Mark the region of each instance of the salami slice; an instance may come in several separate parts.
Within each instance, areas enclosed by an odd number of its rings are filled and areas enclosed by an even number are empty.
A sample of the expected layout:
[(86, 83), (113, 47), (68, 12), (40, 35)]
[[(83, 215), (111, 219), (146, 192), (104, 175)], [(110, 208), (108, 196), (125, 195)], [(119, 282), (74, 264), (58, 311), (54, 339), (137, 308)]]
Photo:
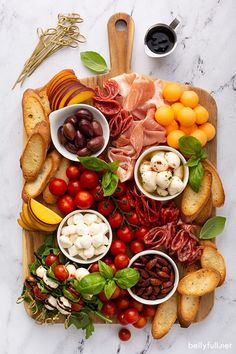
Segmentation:
[(117, 114), (121, 109), (121, 108), (120, 104), (116, 101), (111, 99), (103, 101), (98, 101), (97, 102), (96, 97), (94, 97), (94, 103), (95, 107), (101, 111), (105, 116), (111, 116)]
[(119, 93), (119, 88), (118, 84), (115, 80), (109, 79), (111, 80), (108, 80), (103, 83), (103, 88), (105, 89), (101, 89), (99, 86), (95, 88), (95, 99), (98, 101), (104, 101), (114, 99)]

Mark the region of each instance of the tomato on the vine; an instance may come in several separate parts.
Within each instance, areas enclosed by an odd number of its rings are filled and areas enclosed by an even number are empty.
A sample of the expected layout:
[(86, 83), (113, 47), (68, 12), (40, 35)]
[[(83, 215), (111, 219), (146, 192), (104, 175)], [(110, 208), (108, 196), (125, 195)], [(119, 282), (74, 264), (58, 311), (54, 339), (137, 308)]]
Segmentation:
[(143, 309), (143, 313), (142, 311), (144, 317), (154, 317), (154, 316), (156, 312), (156, 306), (154, 305), (144, 305)]
[(123, 215), (120, 212), (116, 211), (114, 212), (109, 216), (108, 221), (110, 223), (111, 227), (115, 229), (120, 227), (122, 223), (124, 218), (123, 219)]
[(145, 327), (147, 323), (147, 319), (143, 316), (140, 315), (138, 321), (133, 324), (133, 326), (137, 328), (141, 328)]
[(132, 208), (126, 195), (123, 196), (119, 197), (121, 198), (118, 198), (117, 202), (119, 207), (122, 211), (127, 211), (125, 212), (131, 211)]
[(131, 335), (131, 334), (130, 330), (129, 330), (125, 328), (121, 328), (119, 331), (118, 335), (119, 335), (120, 340), (124, 341), (128, 341), (130, 339)]
[(125, 320), (130, 324), (132, 324), (138, 321), (139, 317), (139, 314), (136, 308), (127, 308), (129, 309), (125, 310), (124, 315)]
[(111, 265), (113, 262), (112, 258), (109, 256), (104, 256), (106, 257), (102, 258), (102, 261), (108, 265)]
[(116, 299), (120, 296), (121, 290), (117, 285), (115, 289), (115, 290), (111, 297), (111, 299)]
[(69, 195), (65, 195), (61, 197), (60, 197), (57, 202), (58, 209), (64, 214), (68, 214), (73, 211), (75, 210), (75, 206), (73, 198)]
[(58, 256), (52, 253), (51, 253), (47, 255), (45, 259), (45, 264), (50, 267), (53, 263), (59, 264), (59, 260)]
[(129, 306), (129, 302), (130, 304), (128, 297), (120, 297), (116, 300), (116, 304), (118, 308), (119, 309), (123, 310), (128, 308)]
[(120, 253), (124, 253), (126, 252), (126, 248), (127, 248), (124, 242), (121, 240), (115, 239), (117, 240), (113, 240), (111, 244), (110, 252), (111, 252), (113, 256), (118, 254)]
[(117, 317), (118, 322), (123, 325), (127, 325), (128, 323), (126, 320), (124, 314), (125, 316), (124, 312), (120, 312)]
[(116, 306), (114, 301), (110, 300), (108, 302), (104, 303), (104, 304), (101, 311), (102, 311), (102, 313), (106, 316), (111, 317), (115, 315), (116, 311)]
[(60, 196), (64, 195), (67, 189), (67, 183), (62, 179), (58, 178), (53, 178), (49, 184), (49, 189), (52, 194), (56, 196)]
[(144, 237), (148, 232), (151, 229), (145, 226), (141, 226), (135, 231), (134, 235), (137, 240), (139, 240), (143, 241)]
[(102, 187), (99, 183), (94, 189), (90, 190), (90, 192), (93, 196), (95, 201), (101, 201), (104, 197), (104, 195)]
[(99, 272), (99, 268), (98, 263), (93, 263), (89, 269), (89, 270), (91, 273), (95, 272)]
[(109, 216), (112, 212), (113, 211), (115, 206), (114, 205), (113, 201), (109, 198), (104, 198), (102, 201), (98, 202), (97, 207), (98, 212), (105, 216)]
[(84, 304), (82, 300), (81, 300), (77, 303), (71, 303), (71, 310), (75, 312), (78, 312), (83, 308)]
[(80, 184), (79, 180), (71, 180), (70, 182), (69, 180), (68, 187), (68, 191), (70, 195), (75, 196), (78, 192), (82, 190), (81, 184)]
[(79, 166), (80, 165), (70, 165), (66, 170), (66, 174), (69, 179), (70, 180), (74, 180), (78, 179), (78, 178), (80, 175), (81, 170)]
[(122, 269), (127, 267), (129, 263), (130, 260), (127, 254), (123, 253), (119, 253), (121, 254), (117, 254), (114, 259), (114, 263), (117, 269)]
[(66, 267), (62, 264), (59, 264), (55, 266), (53, 270), (55, 276), (59, 281), (63, 281), (67, 279), (69, 277), (69, 273)]
[(115, 191), (113, 195), (117, 198), (121, 197), (122, 196), (126, 193), (127, 189), (127, 187), (125, 183), (119, 182)]
[(131, 299), (130, 303), (130, 307), (135, 308), (139, 311), (137, 312), (142, 312), (143, 308), (144, 305), (138, 301), (134, 299)]
[(49, 295), (46, 293), (42, 293), (38, 286), (39, 285), (34, 285), (33, 287), (33, 291), (34, 295), (36, 298), (37, 299), (41, 301), (42, 300), (43, 300), (47, 299)]
[(75, 204), (78, 208), (83, 209), (88, 209), (93, 205), (94, 201), (94, 199), (91, 193), (87, 191), (79, 191), (76, 195), (74, 199)]
[(109, 301), (106, 296), (104, 291), (102, 291), (97, 295), (100, 300), (104, 303)]
[(83, 188), (86, 190), (90, 190), (95, 188), (98, 184), (99, 179), (97, 173), (93, 171), (86, 169), (82, 172), (82, 173), (79, 180), (82, 187)]
[(130, 211), (126, 216), (128, 222), (131, 224), (136, 226), (140, 225), (140, 223), (138, 215), (135, 211)]
[(130, 243), (130, 248), (131, 252), (136, 254), (137, 253), (142, 252), (145, 248), (144, 244), (143, 242), (138, 240), (135, 240)]
[(128, 242), (130, 242), (133, 238), (133, 232), (129, 226), (123, 226), (123, 227), (117, 230), (117, 238), (127, 243)]

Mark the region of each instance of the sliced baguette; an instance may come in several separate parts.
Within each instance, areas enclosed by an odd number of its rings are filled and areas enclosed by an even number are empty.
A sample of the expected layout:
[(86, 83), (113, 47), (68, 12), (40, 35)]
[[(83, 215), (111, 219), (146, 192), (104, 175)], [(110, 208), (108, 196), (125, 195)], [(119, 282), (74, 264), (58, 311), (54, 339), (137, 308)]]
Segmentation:
[(159, 339), (166, 335), (169, 331), (175, 322), (177, 318), (177, 293), (175, 293), (172, 297), (165, 302), (158, 305), (157, 310), (152, 323), (152, 335), (154, 339)]
[(35, 179), (39, 173), (45, 161), (46, 157), (47, 149), (45, 141), (43, 137), (40, 133), (34, 133), (29, 138), (25, 147), (22, 155), (20, 159), (20, 166), (21, 166), (24, 178), (27, 181), (31, 181)]
[(48, 121), (44, 121), (37, 123), (33, 130), (33, 134), (36, 133), (40, 133), (43, 137), (45, 141), (47, 147), (47, 151), (50, 146), (51, 142), (50, 126)]
[(205, 268), (199, 270), (195, 272), (192, 272), (183, 277), (180, 281), (177, 289), (180, 294), (185, 295), (202, 296), (207, 294), (213, 291), (218, 285), (221, 279), (221, 277), (220, 273), (216, 270), (209, 268)]
[(200, 297), (198, 296), (184, 295), (179, 295), (178, 300), (178, 320), (181, 326), (185, 328), (189, 327), (196, 317), (199, 309), (200, 303)]
[(213, 269), (219, 272), (221, 278), (219, 283), (218, 286), (222, 285), (226, 277), (226, 268), (224, 258), (217, 249), (214, 248), (210, 246), (211, 247), (208, 246), (204, 247), (203, 252), (201, 258), (201, 264), (202, 268), (208, 268)]
[(198, 214), (206, 204), (209, 199), (211, 191), (212, 179), (211, 173), (209, 171), (205, 171), (204, 174), (202, 182), (198, 193), (194, 192), (190, 186), (188, 185), (185, 189), (182, 195), (181, 206), (181, 210), (183, 217), (185, 221), (190, 222), (195, 219)]
[(215, 166), (208, 160), (204, 160), (203, 163), (204, 166), (206, 170), (208, 170), (212, 175), (212, 191), (213, 207), (219, 207), (223, 205), (225, 200), (225, 195), (223, 185), (219, 175)]
[(50, 104), (48, 98), (47, 92), (45, 88), (40, 89), (36, 90), (36, 92), (39, 96), (40, 97), (40, 101), (42, 105), (47, 116), (51, 113)]
[(216, 249), (217, 249), (217, 247), (215, 243), (213, 241), (209, 240), (200, 240), (200, 244), (204, 247), (212, 247)]
[(40, 97), (38, 95), (35, 91), (31, 89), (28, 89), (24, 92), (22, 102), (23, 115), (24, 125), (27, 136), (30, 136), (33, 132), (33, 130), (37, 124), (43, 121), (48, 121), (48, 119), (46, 115), (43, 107), (40, 101)]
[(210, 194), (210, 196), (206, 204), (202, 209), (195, 219), (194, 220), (198, 225), (202, 225), (209, 219), (212, 214), (213, 203), (212, 198), (212, 194)]

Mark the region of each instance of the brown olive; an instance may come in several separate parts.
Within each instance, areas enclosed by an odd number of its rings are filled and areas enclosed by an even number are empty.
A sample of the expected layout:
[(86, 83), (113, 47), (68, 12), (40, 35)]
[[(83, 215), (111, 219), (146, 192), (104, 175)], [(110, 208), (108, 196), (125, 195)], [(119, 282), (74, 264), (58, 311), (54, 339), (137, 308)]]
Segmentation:
[(70, 123), (74, 126), (76, 127), (76, 126), (78, 122), (77, 117), (75, 115), (71, 115), (73, 116), (70, 116), (67, 118), (66, 119), (64, 123), (64, 124), (69, 123)]
[(99, 122), (95, 120), (93, 120), (91, 124), (92, 124), (94, 135), (95, 136), (99, 136), (103, 135), (103, 130), (101, 125), (100, 122)]
[(78, 129), (76, 132), (75, 141), (75, 145), (78, 149), (81, 148), (85, 147), (87, 142), (85, 137)]
[(93, 116), (92, 112), (86, 109), (79, 109), (76, 113), (77, 118), (80, 119), (86, 119), (91, 122), (93, 120)]
[(63, 126), (60, 126), (58, 129), (58, 138), (59, 142), (63, 145), (67, 142), (67, 140), (63, 133)]
[(91, 153), (91, 149), (90, 151), (87, 147), (83, 147), (85, 148), (82, 148), (77, 151), (77, 155), (80, 156), (87, 156), (91, 155), (92, 151)]
[(78, 124), (79, 129), (81, 133), (85, 135), (85, 136), (89, 138), (93, 137), (93, 128), (90, 122), (86, 119), (81, 119)]
[(97, 151), (102, 148), (104, 144), (104, 140), (103, 136), (98, 136), (88, 141), (87, 146), (90, 150), (94, 152)]
[(66, 149), (68, 151), (74, 154), (78, 153), (77, 152), (77, 149), (75, 145), (69, 142), (67, 142), (64, 146)]
[(71, 123), (65, 123), (63, 126), (63, 133), (66, 138), (72, 141), (74, 140), (76, 133), (76, 131), (74, 127)]

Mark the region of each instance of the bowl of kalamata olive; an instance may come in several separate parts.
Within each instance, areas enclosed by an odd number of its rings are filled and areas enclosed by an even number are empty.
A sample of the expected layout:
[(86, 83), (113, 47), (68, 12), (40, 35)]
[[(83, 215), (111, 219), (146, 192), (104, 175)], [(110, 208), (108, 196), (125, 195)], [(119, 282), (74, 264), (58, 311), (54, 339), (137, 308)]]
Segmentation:
[(99, 156), (106, 147), (108, 143), (110, 134), (108, 122), (102, 113), (94, 107), (86, 104), (75, 104), (52, 112), (49, 116), (51, 136), (54, 145), (60, 154), (72, 161), (78, 161), (80, 156)]
[(129, 294), (136, 300), (144, 304), (149, 305), (156, 305), (164, 302), (168, 300), (175, 292), (177, 288), (179, 280), (179, 272), (177, 267), (174, 261), (168, 255), (163, 252), (154, 250), (146, 250), (136, 254), (130, 261), (129, 266), (138, 270), (140, 274), (140, 278), (137, 284), (133, 287), (128, 290)]

